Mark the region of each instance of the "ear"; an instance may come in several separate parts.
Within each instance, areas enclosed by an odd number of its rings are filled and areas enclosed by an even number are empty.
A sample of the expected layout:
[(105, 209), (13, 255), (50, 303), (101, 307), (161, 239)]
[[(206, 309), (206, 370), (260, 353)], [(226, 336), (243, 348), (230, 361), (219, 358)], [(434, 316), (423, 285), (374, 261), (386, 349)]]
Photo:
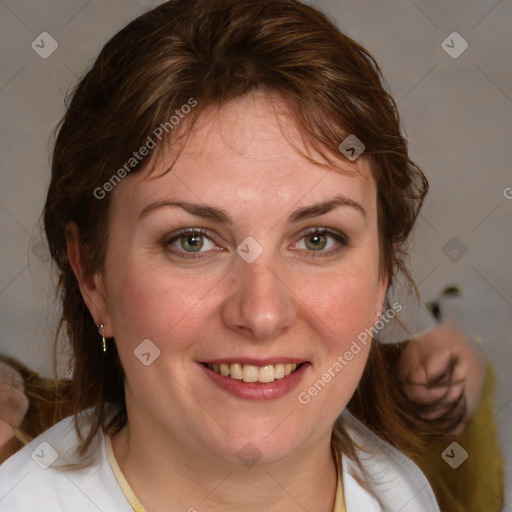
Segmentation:
[(68, 259), (79, 285), (82, 296), (96, 325), (103, 325), (106, 337), (112, 337), (111, 319), (109, 314), (104, 283), (103, 274), (99, 273), (88, 273), (84, 263), (85, 259), (83, 249), (80, 245), (80, 235), (78, 227), (74, 222), (68, 222), (66, 229)]

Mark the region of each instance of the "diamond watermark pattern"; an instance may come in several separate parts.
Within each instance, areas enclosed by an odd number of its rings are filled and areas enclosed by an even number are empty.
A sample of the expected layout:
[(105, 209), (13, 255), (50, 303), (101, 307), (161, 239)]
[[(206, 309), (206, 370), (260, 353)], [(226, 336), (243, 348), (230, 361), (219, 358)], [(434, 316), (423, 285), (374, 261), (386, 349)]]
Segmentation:
[(58, 44), (56, 40), (47, 32), (43, 32), (33, 40), (31, 44), (32, 49), (42, 58), (45, 59), (49, 58), (58, 48)]
[(351, 161), (355, 161), (365, 150), (365, 146), (363, 142), (354, 134), (350, 134), (342, 141), (338, 147), (345, 157)]
[(454, 263), (456, 263), (464, 257), (468, 251), (468, 247), (457, 237), (452, 237), (442, 248), (442, 252), (448, 259)]
[(252, 443), (248, 442), (241, 448), (237, 454), (238, 457), (243, 464), (249, 468), (253, 467), (257, 462), (261, 459), (262, 455), (261, 451)]
[(446, 53), (453, 59), (459, 58), (467, 49), (469, 45), (465, 39), (458, 33), (454, 31), (450, 34), (447, 37), (441, 44), (441, 46)]
[(160, 350), (150, 339), (146, 339), (138, 345), (134, 351), (134, 355), (146, 366), (150, 366), (160, 355)]
[(42, 263), (46, 263), (51, 260), (50, 254), (48, 246), (46, 240), (41, 237), (39, 237), (32, 246), (31, 250), (32, 254), (38, 258)]
[(263, 253), (263, 249), (254, 238), (250, 237), (245, 238), (237, 247), (236, 250), (237, 254), (241, 257), (248, 263), (252, 263)]
[(52, 465), (58, 458), (58, 452), (47, 442), (41, 442), (37, 447), (31, 454), (32, 459), (43, 469), (46, 469)]
[(460, 444), (456, 442), (452, 442), (442, 453), (441, 455), (443, 459), (448, 465), (454, 469), (456, 469), (468, 458), (468, 454)]

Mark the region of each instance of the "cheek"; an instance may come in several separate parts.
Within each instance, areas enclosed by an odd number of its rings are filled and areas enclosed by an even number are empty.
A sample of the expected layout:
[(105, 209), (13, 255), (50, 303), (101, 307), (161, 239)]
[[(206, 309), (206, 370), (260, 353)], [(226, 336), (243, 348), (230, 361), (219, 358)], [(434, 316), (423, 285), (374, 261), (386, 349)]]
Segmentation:
[(317, 340), (315, 347), (315, 358), (311, 377), (304, 382), (297, 397), (299, 404), (311, 407), (317, 418), (325, 424), (331, 424), (346, 406), (355, 392), (365, 368), (371, 345), (371, 333), (370, 329), (373, 325), (373, 312), (372, 301), (375, 297), (375, 281), (359, 276), (350, 276), (337, 274), (324, 282), (324, 293), (311, 294), (305, 305), (310, 312), (311, 321)]
[(155, 279), (155, 270), (148, 266), (137, 265), (127, 260), (123, 265), (111, 270), (108, 296), (109, 310), (113, 323), (114, 335), (119, 334), (116, 339), (124, 341), (127, 336), (135, 340), (139, 338), (144, 339), (153, 337), (158, 331), (158, 327), (164, 324), (172, 325), (173, 317), (180, 313), (174, 304), (170, 307), (169, 300), (178, 295), (172, 288), (168, 287), (163, 279)]
[(356, 337), (361, 331), (373, 325), (378, 285), (378, 278), (377, 271), (373, 272), (370, 268), (366, 267), (365, 269), (349, 271), (345, 270), (331, 273), (313, 282), (301, 291), (301, 298), (307, 306), (318, 318), (318, 324), (323, 327), (322, 331), (326, 333), (328, 338), (335, 339), (334, 343), (339, 343), (351, 337)]
[(321, 335), (324, 355), (321, 362), (321, 373), (329, 372), (340, 376), (337, 381), (343, 381), (343, 385), (333, 392), (339, 395), (340, 403), (345, 404), (357, 386), (365, 367), (371, 343), (370, 327), (372, 327), (373, 309), (368, 306), (369, 296), (358, 287), (345, 287), (343, 293), (326, 305), (322, 312), (324, 316), (321, 321), (324, 326)]
[(143, 340), (148, 338), (154, 341), (157, 345), (162, 346), (164, 340), (173, 339), (173, 345), (178, 345), (181, 338), (185, 341), (190, 330), (188, 323), (198, 321), (208, 306), (208, 298), (220, 277), (209, 275), (193, 276), (189, 273), (169, 272), (169, 268), (159, 263), (149, 263), (126, 259), (122, 265), (118, 265), (111, 274), (108, 302), (113, 324), (114, 335), (118, 341), (133, 348)]

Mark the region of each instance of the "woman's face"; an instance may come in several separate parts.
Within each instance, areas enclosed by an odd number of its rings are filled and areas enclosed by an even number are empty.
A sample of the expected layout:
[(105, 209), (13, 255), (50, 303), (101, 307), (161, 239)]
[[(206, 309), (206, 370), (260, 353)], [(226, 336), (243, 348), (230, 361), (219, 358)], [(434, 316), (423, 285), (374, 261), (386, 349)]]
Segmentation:
[[(94, 307), (108, 337), (114, 335), (126, 375), (126, 392), (130, 423), (140, 422), (149, 434), (167, 439), (192, 455), (234, 461), (252, 450), (269, 463), (329, 441), (333, 423), (355, 391), (368, 357), (369, 345), (353, 344), (359, 334), (374, 324), (384, 299), (386, 280), (380, 275), (375, 184), (363, 157), (353, 163), (339, 160), (350, 175), (323, 168), (298, 155), (282, 132), (300, 146), (298, 136), (282, 104), (253, 94), (203, 114), (170, 172), (160, 176), (174, 160), (160, 159), (151, 179), (141, 173), (127, 177), (113, 191), (111, 224), (104, 279), (105, 305), (98, 294)], [(274, 105), (282, 110), (277, 116)]]

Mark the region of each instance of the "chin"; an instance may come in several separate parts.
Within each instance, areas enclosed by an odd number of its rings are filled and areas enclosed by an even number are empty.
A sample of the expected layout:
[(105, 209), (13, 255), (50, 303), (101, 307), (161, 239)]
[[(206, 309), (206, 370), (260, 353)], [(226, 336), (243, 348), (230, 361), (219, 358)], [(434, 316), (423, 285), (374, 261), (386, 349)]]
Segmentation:
[[(306, 441), (310, 440), (314, 437), (304, 431), (304, 426), (297, 425), (293, 427), (287, 424), (286, 414), (270, 423), (267, 417), (264, 421), (251, 421), (249, 427), (246, 421), (235, 430), (234, 428), (229, 429), (231, 436), (227, 434), (211, 449), (228, 464), (241, 464), (251, 467), (257, 464), (271, 465), (284, 461), (301, 449)], [(290, 420), (295, 415), (291, 413)], [(223, 446), (225, 450), (218, 450)]]

